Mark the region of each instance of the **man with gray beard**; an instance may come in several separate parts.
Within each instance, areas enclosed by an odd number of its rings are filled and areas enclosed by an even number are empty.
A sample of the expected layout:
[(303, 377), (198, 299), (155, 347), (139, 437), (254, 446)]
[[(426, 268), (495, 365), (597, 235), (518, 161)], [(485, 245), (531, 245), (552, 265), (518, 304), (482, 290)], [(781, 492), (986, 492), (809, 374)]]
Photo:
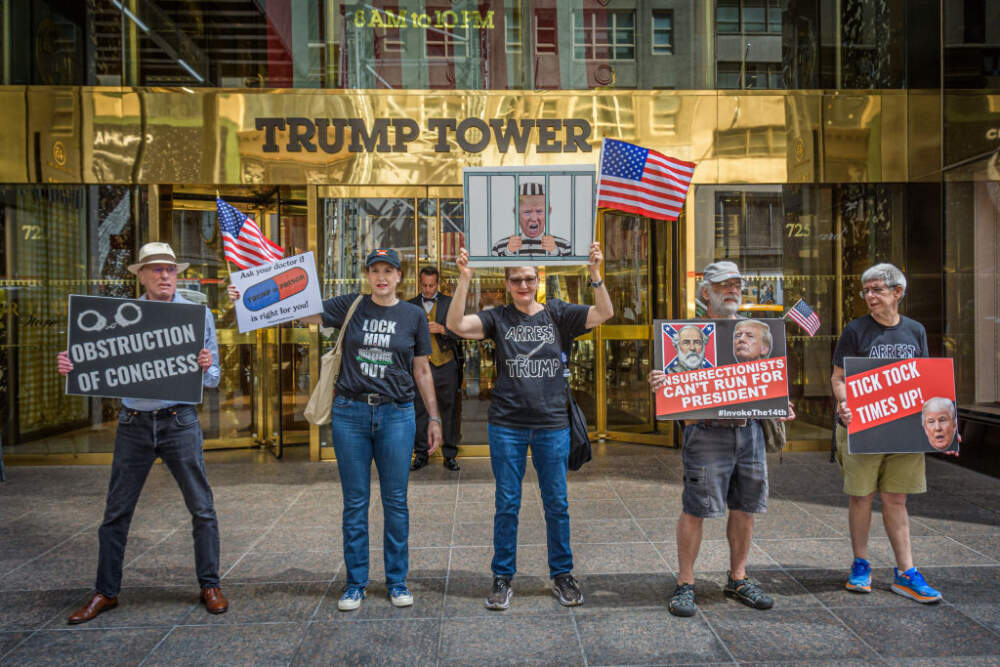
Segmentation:
[(676, 357), (664, 369), (664, 373), (676, 373), (713, 367), (705, 358), (705, 349), (709, 338), (700, 327), (693, 325), (684, 325), (677, 333), (676, 338), (672, 339), (676, 352)]
[[(676, 535), (679, 565), (675, 589), (668, 604), (668, 610), (676, 616), (689, 617), (696, 614), (694, 566), (702, 539), (704, 519), (722, 517), (728, 512), (726, 533), (730, 549), (730, 568), (724, 594), (754, 609), (764, 610), (773, 607), (773, 599), (765, 593), (759, 583), (747, 575), (746, 568), (752, 537), (754, 514), (766, 512), (768, 488), (765, 442), (761, 423), (756, 419), (703, 419), (685, 421), (682, 455), (683, 471), (682, 513), (678, 521)], [(707, 317), (714, 319), (736, 319), (742, 296), (742, 278), (736, 263), (721, 260), (705, 267), (699, 292), (707, 307)], [(666, 374), (655, 369), (648, 378), (654, 392), (664, 385)], [(780, 421), (795, 418), (789, 404), (791, 416)]]

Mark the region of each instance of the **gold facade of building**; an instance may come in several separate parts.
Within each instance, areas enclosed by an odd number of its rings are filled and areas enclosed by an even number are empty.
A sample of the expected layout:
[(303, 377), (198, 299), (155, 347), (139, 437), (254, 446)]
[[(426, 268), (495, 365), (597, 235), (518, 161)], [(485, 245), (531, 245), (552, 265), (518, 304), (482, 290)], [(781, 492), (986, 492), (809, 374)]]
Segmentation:
[[(699, 164), (681, 222), (665, 224), (609, 211), (598, 216), (596, 236), (605, 246), (607, 279), (617, 300), (615, 319), (579, 342), (573, 388), (589, 398), (589, 422), (603, 436), (662, 445), (673, 442), (671, 425), (655, 423), (645, 375), (652, 360), (651, 323), (659, 316), (694, 316), (696, 273), (706, 257), (715, 257), (744, 221), (722, 211), (731, 201), (748, 210), (766, 200), (768, 190), (803, 187), (824, 209), (770, 215), (777, 237), (759, 243), (758, 255), (777, 256), (777, 266), (759, 261), (747, 295), (765, 310), (764, 285), (783, 267), (796, 294), (822, 294), (824, 320), (839, 324), (848, 313), (844, 221), (824, 188), (909, 183), (940, 178), (941, 98), (939, 91), (658, 91), (496, 92), (174, 89), (0, 87), (0, 183), (46, 186), (120, 186), (136, 228), (132, 244), (155, 239), (170, 240), (192, 264), (189, 287), (205, 291), (219, 322), (224, 378), (219, 398), (202, 408), (208, 446), (309, 442), (313, 460), (333, 456), (322, 432), (305, 424), (300, 415), (325, 340), (316, 329), (284, 328), (238, 335), (223, 293), (226, 273), (214, 227), (214, 193), (238, 202), (289, 249), (316, 251), (327, 297), (360, 287), (360, 259), (373, 244), (391, 242), (402, 250), (407, 297), (416, 292), (416, 273), (422, 264), (439, 265), (445, 286), (453, 281), (463, 167), (594, 163), (604, 136), (636, 143)], [(792, 436), (799, 446), (827, 444), (829, 356), (836, 327), (811, 340), (789, 331), (797, 356), (802, 418)], [(466, 443), (485, 443), (474, 425), (491, 384), (491, 349), (481, 344), (466, 348), (476, 367), (466, 369)], [(59, 318), (61, 298), (99, 279), (83, 270), (77, 280), (45, 273), (46, 312)], [(584, 303), (583, 271), (549, 272), (549, 287), (564, 298)], [(481, 272), (476, 293), (481, 307), (503, 299), (502, 283), (493, 272)], [(101, 411), (73, 397), (78, 425), (102, 423)], [(18, 368), (41, 366), (59, 347), (58, 335), (40, 348), (39, 359), (21, 359)], [(68, 452), (83, 460), (106, 460), (106, 451), (88, 456), (68, 445)], [(6, 308), (8, 332), (22, 325)], [(32, 398), (48, 405), (61, 399), (45, 394)], [(8, 224), (6, 234), (25, 234)], [(893, 229), (890, 247), (902, 237)], [(880, 191), (875, 201), (893, 199)]]

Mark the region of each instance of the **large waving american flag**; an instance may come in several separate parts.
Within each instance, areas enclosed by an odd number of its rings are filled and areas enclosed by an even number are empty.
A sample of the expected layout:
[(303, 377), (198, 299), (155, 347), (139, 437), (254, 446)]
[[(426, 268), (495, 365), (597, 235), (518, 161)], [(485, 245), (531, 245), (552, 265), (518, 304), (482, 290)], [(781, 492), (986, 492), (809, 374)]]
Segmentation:
[(225, 259), (242, 269), (274, 262), (284, 256), (284, 249), (268, 239), (253, 220), (231, 205), (217, 197), (217, 216), (222, 233)]
[(610, 208), (664, 220), (676, 220), (683, 209), (684, 203), (696, 164), (669, 157), (656, 151), (621, 141), (604, 138), (602, 145), (597, 191), (599, 207)]

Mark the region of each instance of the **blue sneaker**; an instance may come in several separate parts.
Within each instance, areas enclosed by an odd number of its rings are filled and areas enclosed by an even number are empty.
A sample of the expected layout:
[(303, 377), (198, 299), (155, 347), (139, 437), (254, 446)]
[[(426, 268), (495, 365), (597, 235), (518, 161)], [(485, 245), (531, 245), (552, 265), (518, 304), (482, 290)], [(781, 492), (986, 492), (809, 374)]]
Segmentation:
[(352, 611), (358, 609), (365, 598), (365, 591), (364, 587), (354, 584), (347, 584), (341, 597), (338, 603), (338, 609), (342, 611)]
[(405, 607), (413, 605), (413, 597), (404, 582), (388, 585), (388, 597), (394, 607)]
[(852, 564), (849, 578), (846, 584), (847, 590), (858, 593), (871, 593), (871, 568), (870, 564), (867, 560), (860, 558), (855, 558)]
[(909, 569), (901, 574), (895, 567), (894, 570), (895, 578), (891, 588), (893, 592), (912, 599), (920, 603), (929, 604), (939, 602), (942, 598), (942, 594), (928, 585), (924, 578), (914, 566)]

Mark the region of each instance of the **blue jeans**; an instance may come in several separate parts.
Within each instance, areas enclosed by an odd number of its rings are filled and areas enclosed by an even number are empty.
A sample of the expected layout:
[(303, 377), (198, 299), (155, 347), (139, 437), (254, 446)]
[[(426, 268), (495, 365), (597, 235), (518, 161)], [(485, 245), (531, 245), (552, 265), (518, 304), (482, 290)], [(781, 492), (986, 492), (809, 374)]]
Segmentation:
[(124, 554), (129, 528), (139, 496), (152, 465), (158, 456), (165, 463), (180, 487), (188, 510), (191, 514), (197, 577), (201, 587), (219, 587), (218, 569), (220, 549), (219, 534), (213, 495), (206, 476), (202, 445), (203, 439), (196, 408), (191, 405), (178, 405), (153, 412), (143, 412), (122, 408), (119, 414), (108, 493), (103, 521), (99, 529), (99, 560), (95, 589), (107, 597), (116, 597), (120, 591)]
[(569, 429), (546, 429), (512, 428), (490, 423), (488, 429), (491, 464), (496, 483), (494, 529), (494, 556), (491, 568), (495, 576), (512, 577), (516, 571), (517, 529), (523, 476), (525, 472), (528, 447), (531, 447), (533, 464), (536, 470), (546, 519), (548, 562), (551, 577), (572, 571), (573, 565), (571, 549), (566, 477), (569, 451)]
[(370, 499), (371, 465), (373, 458), (378, 472), (384, 517), (383, 548), (387, 584), (404, 583), (408, 570), (408, 541), (409, 519), (407, 500), (409, 469), (415, 435), (415, 417), (413, 403), (389, 403), (373, 406), (337, 395), (334, 400), (332, 412), (332, 436), (343, 494), (343, 514), (342, 523), (344, 558), (347, 570), (347, 583), (367, 587), (369, 570), (368, 510)]

